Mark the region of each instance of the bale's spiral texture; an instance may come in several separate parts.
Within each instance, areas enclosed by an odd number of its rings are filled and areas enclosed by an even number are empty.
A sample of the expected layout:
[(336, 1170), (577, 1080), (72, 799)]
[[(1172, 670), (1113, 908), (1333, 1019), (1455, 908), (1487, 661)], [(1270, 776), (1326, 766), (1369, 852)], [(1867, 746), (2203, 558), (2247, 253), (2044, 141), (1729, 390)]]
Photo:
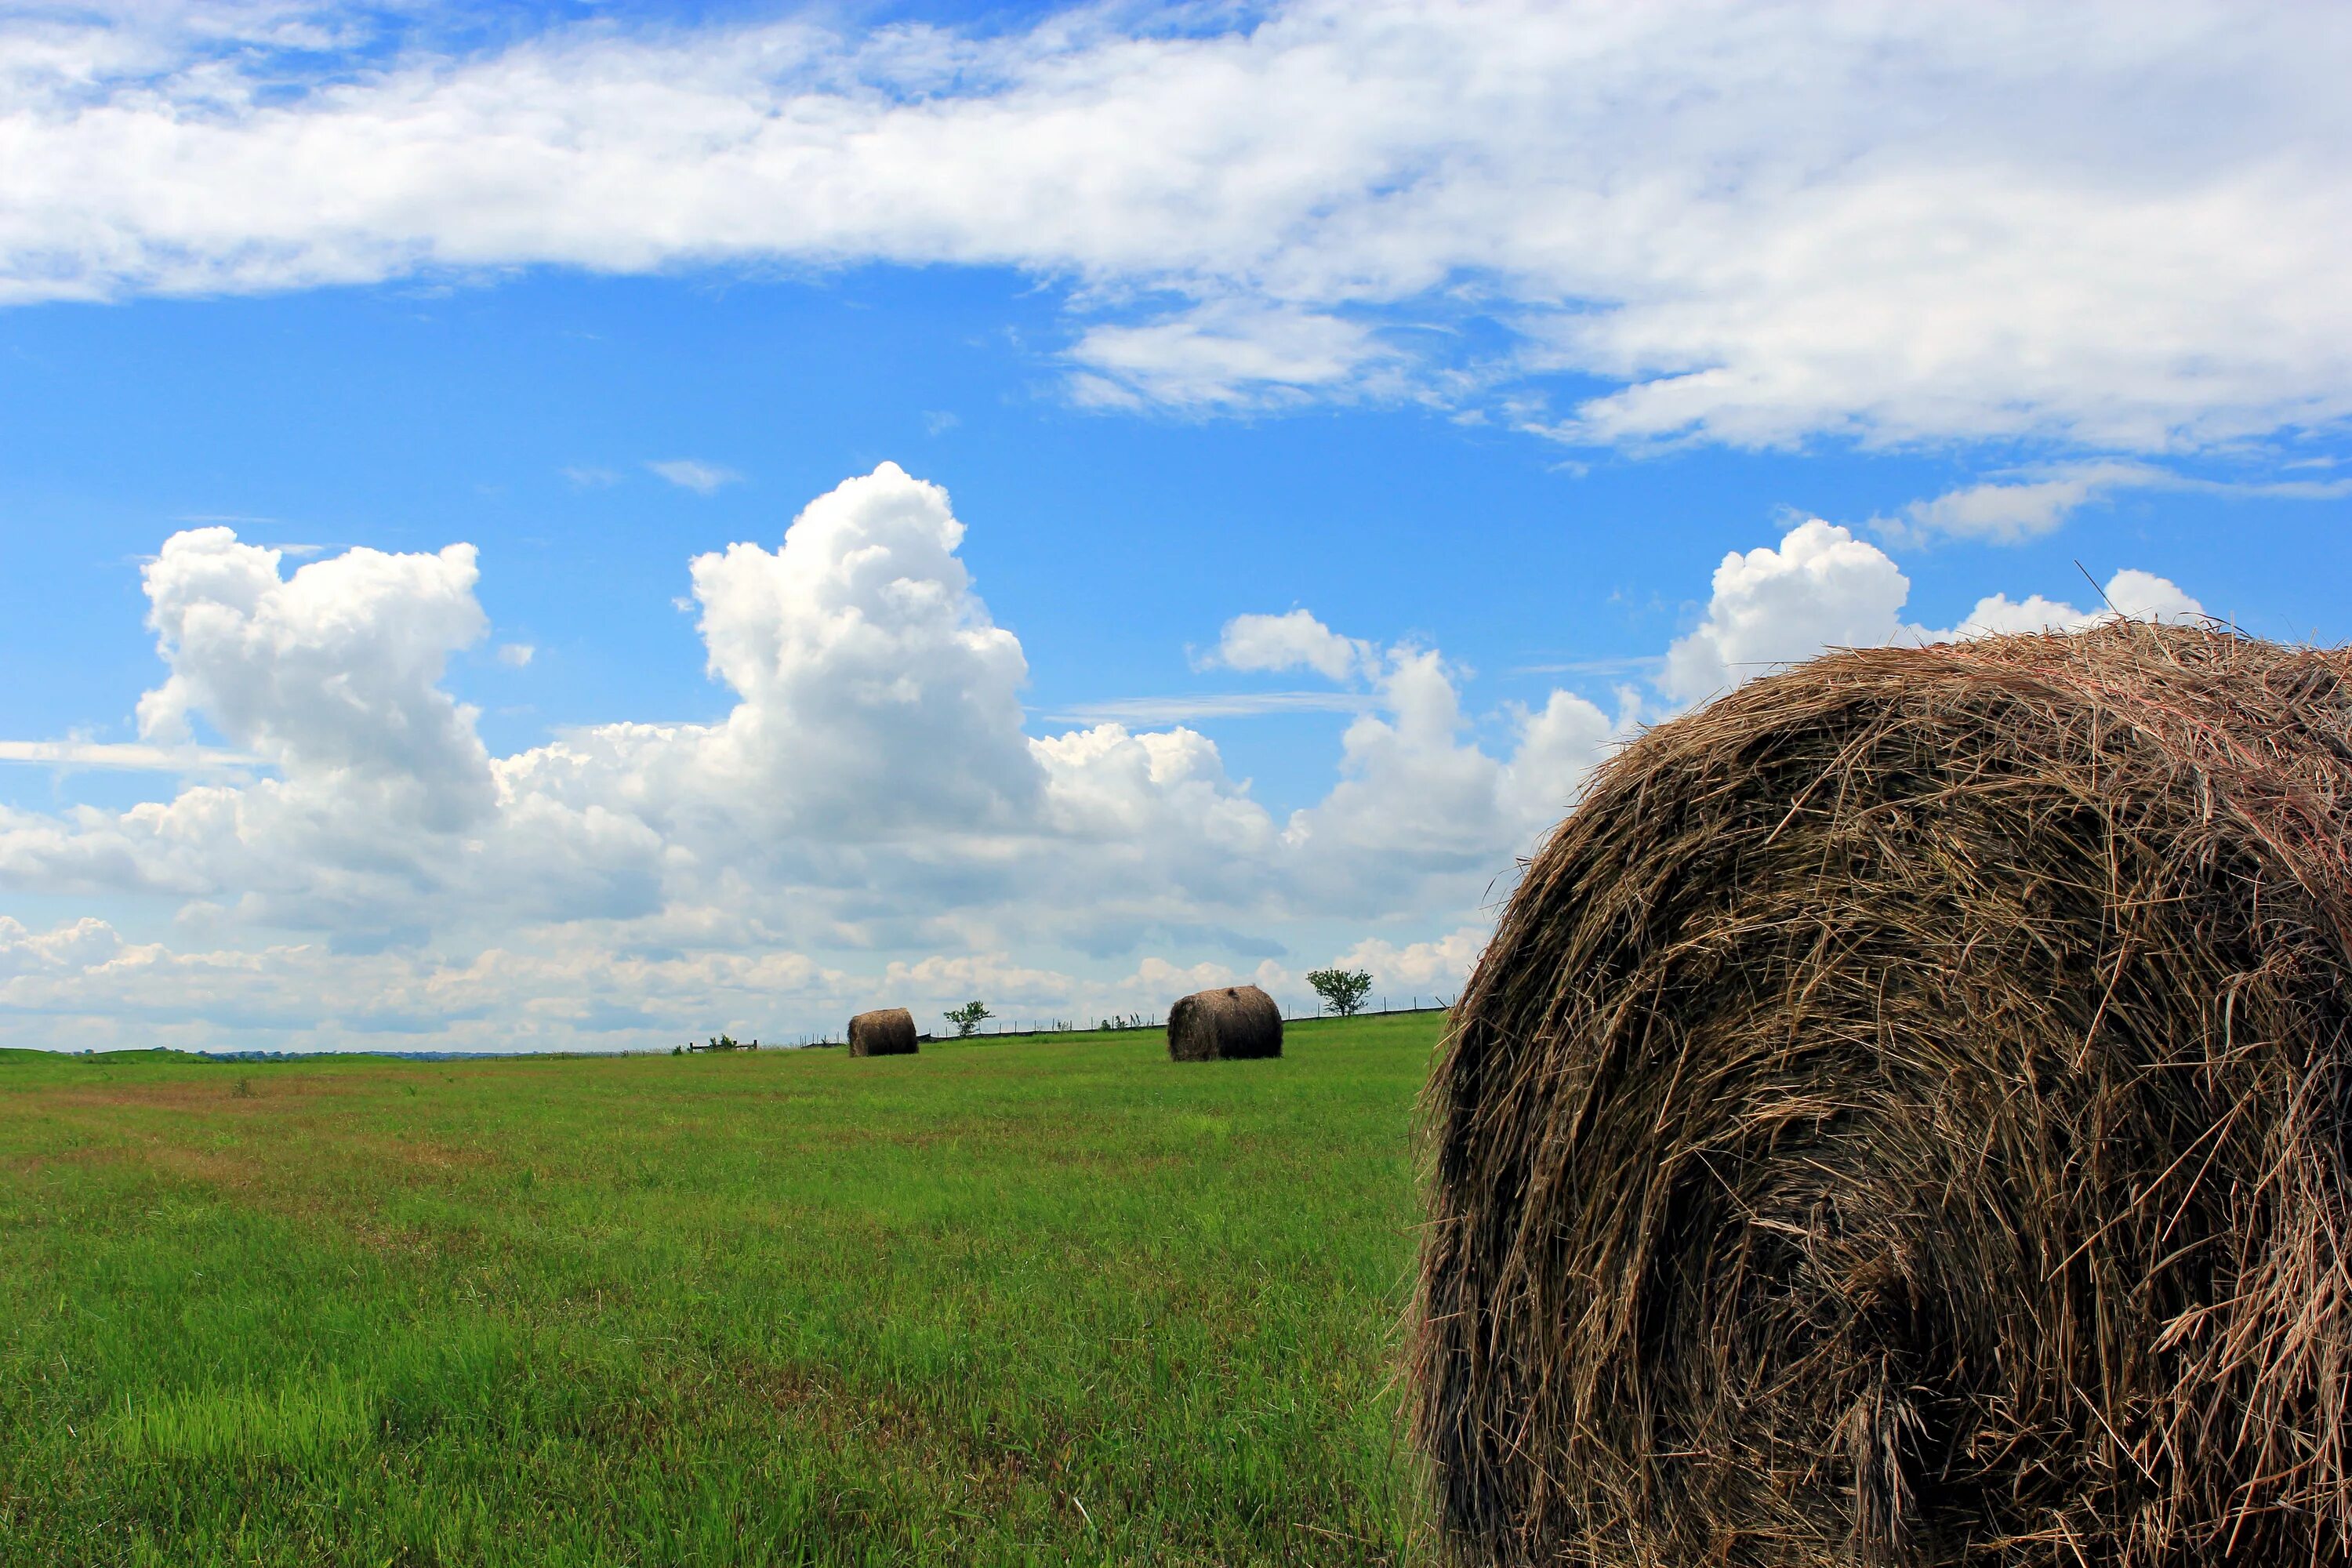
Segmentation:
[(854, 1016), (848, 1025), (847, 1039), (850, 1057), (865, 1057), (918, 1053), (918, 1034), (910, 1013), (906, 1007), (872, 1010)]
[(1170, 1009), (1167, 1029), (1170, 1059), (1183, 1062), (1280, 1057), (1283, 1024), (1279, 1008), (1264, 990), (1254, 984), (1210, 989), (1181, 998)]
[(1423, 1250), (1416, 1416), (1452, 1546), (1470, 1562), (1633, 1564), (2175, 1564), (2352, 1562), (2345, 1404), (2352, 1384), (2352, 1214), (2345, 1170), (2352, 909), (2352, 654), (2287, 649), (2212, 629), (2115, 625), (2087, 634), (1838, 654), (1766, 679), (1647, 733), (1606, 765), (1531, 866), (1460, 1005), (1431, 1094), (1432, 1220)]

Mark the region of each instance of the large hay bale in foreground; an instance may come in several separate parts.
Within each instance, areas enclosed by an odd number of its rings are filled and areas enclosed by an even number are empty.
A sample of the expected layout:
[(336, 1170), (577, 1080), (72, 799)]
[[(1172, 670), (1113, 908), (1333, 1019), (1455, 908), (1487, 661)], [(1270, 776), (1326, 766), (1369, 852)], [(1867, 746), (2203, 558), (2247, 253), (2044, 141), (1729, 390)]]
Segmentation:
[(1169, 1056), (1172, 1061), (1191, 1061), (1276, 1058), (1281, 1056), (1283, 1023), (1278, 1006), (1262, 988), (1254, 984), (1210, 989), (1180, 998), (1170, 1009), (1167, 1025)]
[(918, 1033), (910, 1012), (906, 1007), (872, 1010), (854, 1016), (849, 1022), (847, 1038), (849, 1056), (868, 1057), (918, 1053)]
[(1529, 868), (1458, 1008), (1429, 1101), (1433, 1167), (1415, 1360), (1417, 1436), (1433, 1462), (1445, 1534), (1461, 1558), (1485, 1563), (2164, 1565), (2352, 1562), (2346, 1401), (2352, 1393), (2352, 1223), (2345, 1166), (2352, 902), (2352, 654), (2287, 649), (2216, 630), (2121, 624), (2081, 635), (1837, 654), (1766, 679), (1647, 733), (1606, 764)]

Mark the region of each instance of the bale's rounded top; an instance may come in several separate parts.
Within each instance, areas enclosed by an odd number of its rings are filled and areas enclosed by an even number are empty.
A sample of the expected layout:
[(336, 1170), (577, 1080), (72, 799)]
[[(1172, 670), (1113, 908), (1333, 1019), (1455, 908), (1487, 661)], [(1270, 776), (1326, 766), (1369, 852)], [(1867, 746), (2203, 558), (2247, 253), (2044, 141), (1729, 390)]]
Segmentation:
[[(2162, 624), (2116, 619), (2081, 632), (2009, 635), (1917, 647), (1839, 650), (1752, 681), (1701, 709), (1653, 728), (1596, 770), (1583, 798), (1649, 784), (1654, 771), (1711, 761), (1718, 773), (1769, 763), (1771, 736), (1810, 731), (1866, 710), (1880, 723), (1969, 733), (1993, 752), (2041, 763), (2053, 779), (2122, 744), (2154, 773), (2202, 780), (2222, 832), (2235, 832), (2324, 905), (2352, 942), (2352, 648), (2287, 646), (2243, 635), (2215, 623)], [(2107, 770), (2101, 787), (2123, 788), (2131, 780)]]

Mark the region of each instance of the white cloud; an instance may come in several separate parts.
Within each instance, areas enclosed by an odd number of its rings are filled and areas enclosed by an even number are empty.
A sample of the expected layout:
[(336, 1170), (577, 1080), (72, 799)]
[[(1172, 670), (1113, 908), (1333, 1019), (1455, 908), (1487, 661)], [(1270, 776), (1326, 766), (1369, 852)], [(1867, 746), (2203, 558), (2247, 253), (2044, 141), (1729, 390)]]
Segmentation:
[(1125, 408), (1154, 404), (1182, 410), (1244, 409), (1299, 402), (1311, 393), (1376, 388), (1375, 368), (1394, 366), (1396, 357), (1362, 324), (1290, 309), (1265, 309), (1217, 300), (1146, 325), (1091, 327), (1070, 351), (1070, 358), (1085, 370), (1076, 385), (1081, 401)]
[(1336, 967), (1366, 971), (1373, 976), (1375, 995), (1384, 996), (1391, 1005), (1405, 1005), (1417, 992), (1424, 1003), (1439, 995), (1453, 997), (1466, 980), (1491, 935), (1489, 927), (1466, 925), (1435, 940), (1414, 942), (1400, 946), (1381, 939), (1368, 939), (1356, 944), (1333, 961)]
[(551, 264), (621, 272), (709, 265), (948, 264), (1015, 268), (1066, 286), (1079, 395), (1204, 412), (1371, 395), (1466, 402), (1554, 375), (1571, 405), (1521, 421), (1580, 443), (2038, 437), (2107, 449), (2172, 450), (2323, 424), (2352, 413), (2350, 123), (2337, 111), (2352, 18), (2333, 6), (2226, 6), (2205, 0), (1970, 9), (1763, 5), (1299, 0), (1231, 13), (1227, 30), (1157, 26), (1118, 7), (1054, 16), (1027, 31), (982, 37), (911, 25), (841, 37), (803, 21), (636, 29), (605, 18), (491, 46), (437, 40), (425, 13), (386, 38), (373, 11), (257, 7), (232, 26), (194, 7), (0, 21), (0, 145), (15, 175), (0, 216), (0, 300), (296, 288)]
[(2136, 569), (2124, 569), (2112, 575), (2102, 590), (2105, 601), (2114, 614), (2133, 619), (2174, 621), (2199, 617), (2207, 614), (2203, 605), (2168, 579)]
[(121, 942), (110, 924), (88, 917), (63, 923), (48, 932), (36, 933), (11, 917), (0, 916), (0, 983), (26, 975), (40, 975), (91, 970), (110, 963), (121, 949)]
[(1956, 627), (1934, 629), (1903, 621), (1910, 581), (1884, 552), (1837, 526), (1811, 518), (1789, 530), (1778, 545), (1727, 554), (1717, 569), (1704, 620), (1670, 647), (1661, 688), (1678, 701), (1695, 701), (1829, 647), (1926, 643), (2006, 632), (2078, 629), (2114, 613), (2138, 618), (2181, 618), (2203, 614), (2203, 606), (2165, 578), (2131, 568), (2115, 574), (2103, 592), (2113, 606), (2087, 612), (2036, 594), (2018, 602), (2000, 594), (1981, 599)]
[(1881, 529), (1894, 537), (1949, 535), (2011, 544), (2054, 531), (2089, 501), (2105, 497), (2121, 485), (2135, 483), (2148, 470), (2140, 465), (2103, 464), (2079, 468), (2050, 479), (1979, 483), (1906, 506), (1899, 520), (1886, 520)]
[(166, 746), (121, 742), (71, 741), (0, 741), (0, 762), (47, 765), (65, 768), (194, 774), (236, 772), (261, 765), (262, 759), (254, 753), (192, 745)]
[(2075, 631), (2113, 616), (2151, 620), (2181, 620), (2203, 616), (2204, 606), (2168, 580), (2134, 568), (2116, 572), (2101, 591), (2104, 603), (2099, 609), (2088, 611), (2036, 595), (2014, 603), (2002, 594), (1981, 598), (1958, 626), (1948, 632), (1921, 634), (1926, 640), (2018, 632)]
[(1587, 771), (1617, 742), (1632, 734), (1641, 711), (1630, 696), (1613, 718), (1582, 697), (1554, 691), (1542, 710), (1518, 715), (1512, 751), (1498, 757), (1468, 738), (1454, 673), (1436, 651), (1405, 645), (1391, 650), (1379, 685), (1380, 710), (1355, 720), (1343, 735), (1339, 781), (1322, 802), (1291, 814), (1283, 834), (1302, 888), (1326, 906), (1360, 916), (1409, 906), (1403, 890), (1449, 884), (1474, 897), (1470, 882), (1489, 882), (1504, 868), (1496, 848), (1507, 844), (1520, 853), (1569, 806)]
[[(218, 905), (225, 919), (331, 932), (345, 942), (421, 930), (505, 933), (518, 921), (646, 921), (674, 910), (732, 903), (773, 914), (767, 940), (865, 946), (921, 934), (968, 941), (952, 910), (997, 908), (1058, 886), (1101, 907), (1117, 877), (1139, 877), (1122, 905), (1138, 911), (1235, 883), (1234, 835), (1272, 837), (1265, 814), (1224, 781), (1214, 746), (1189, 730), (1130, 735), (1115, 726), (1045, 742), (1024, 733), (1021, 646), (989, 619), (956, 552), (963, 533), (942, 492), (887, 464), (811, 503), (775, 549), (742, 542), (688, 563), (710, 670), (738, 699), (715, 725), (598, 725), (503, 759), (485, 754), (467, 710), (437, 686), (446, 653), (480, 635), (470, 549), (396, 557), (359, 550), (283, 576), (275, 559), (218, 530), (174, 535), (147, 575), (171, 678), (142, 707), (158, 736), (201, 719), (282, 774), (246, 788), (189, 787), (166, 803), (62, 817), (0, 814), (0, 875), (26, 889), (148, 890)], [(1123, 824), (1146, 824), (1160, 837), (1130, 846)]]
[(1867, 646), (1892, 640), (1899, 632), (1898, 614), (1909, 596), (1909, 581), (1887, 555), (1843, 529), (1813, 518), (1790, 530), (1778, 545), (1727, 554), (1717, 568), (1705, 621), (1670, 648), (1663, 687), (1684, 702), (1702, 698), (1779, 664), (1808, 657), (1828, 646)]
[(2059, 465), (2033, 477), (1984, 481), (1906, 505), (1897, 517), (1873, 519), (1872, 527), (1896, 542), (1947, 536), (2012, 544), (2053, 531), (2085, 506), (2105, 501), (2124, 491), (2150, 489), (2279, 500), (2334, 500), (2352, 493), (2352, 484), (2342, 481), (2222, 481), (2191, 477), (2149, 464), (2112, 460)]
[(499, 663), (512, 668), (520, 669), (527, 667), (532, 662), (536, 651), (533, 645), (527, 643), (507, 643), (499, 646), (496, 656)]
[(1347, 691), (1309, 690), (1300, 691), (1199, 693), (1153, 697), (1108, 699), (1066, 707), (1045, 716), (1052, 721), (1087, 724), (1177, 723), (1193, 720), (1310, 712), (1358, 712), (1370, 708), (1373, 699), (1364, 694)]
[[(1202, 884), (1234, 886), (1219, 865), (1236, 856), (1264, 856), (1272, 850), (1275, 834), (1267, 813), (1228, 781), (1215, 744), (1190, 729), (1135, 733), (1116, 723), (1028, 742), (1047, 780), (1049, 825), (1062, 837), (1107, 847), (1112, 863), (1134, 867), (1157, 858), (1209, 856), (1209, 862), (1194, 870)], [(1245, 872), (1241, 886), (1256, 879)]]
[[(735, 701), (711, 724), (608, 723), (495, 758), (442, 682), (448, 656), (484, 634), (469, 548), (402, 555), (356, 549), (297, 569), (216, 528), (173, 535), (144, 575), (166, 679), (142, 702), (142, 762), (193, 754), (167, 738), (209, 728), (272, 776), (183, 780), (168, 801), (36, 813), (0, 806), (0, 881), (14, 890), (174, 912), (173, 942), (134, 942), (93, 916), (41, 931), (0, 919), (0, 1040), (334, 1046), (394, 1036), (462, 1049), (645, 1045), (723, 1029), (744, 1037), (833, 1029), (848, 1010), (890, 997), (941, 1007), (979, 994), (1008, 1016), (1157, 1013), (1179, 991), (1249, 977), (1293, 1003), (1307, 999), (1284, 953), (1376, 924), (1382, 935), (1351, 951), (1393, 994), (1453, 986), (1477, 947), (1477, 912), (1654, 700), (1621, 690), (1612, 711), (1567, 690), (1483, 720), (1465, 710), (1462, 675), (1435, 648), (1347, 638), (1303, 610), (1234, 621), (1217, 658), (1245, 669), (1298, 667), (1367, 684), (1323, 798), (1276, 818), (1198, 730), (1108, 721), (1043, 736), (1024, 729), (1024, 652), (973, 591), (947, 494), (887, 463), (811, 501), (774, 545), (740, 542), (688, 564), (709, 669)], [(1705, 621), (1665, 660), (1664, 695), (1684, 700), (1831, 642), (1882, 642), (2090, 620), (2064, 602), (1989, 596), (1951, 633), (1904, 622), (1908, 583), (1883, 552), (1815, 519), (1720, 566)], [(2197, 604), (2163, 578), (2125, 571), (2105, 591), (2125, 613), (2190, 614)]]
[(1220, 667), (1244, 671), (1281, 671), (1309, 668), (1335, 682), (1344, 682), (1378, 669), (1381, 657), (1373, 644), (1340, 637), (1303, 608), (1279, 615), (1244, 614), (1226, 622), (1217, 647), (1200, 663), (1202, 668)]
[(742, 475), (730, 468), (696, 459), (683, 458), (647, 462), (647, 468), (667, 482), (708, 497), (728, 485), (740, 480)]
[(755, 788), (762, 809), (837, 835), (881, 831), (900, 821), (979, 828), (1013, 826), (1043, 784), (1020, 728), (1026, 662), (1016, 637), (992, 624), (956, 552), (964, 533), (942, 490), (887, 463), (810, 504), (776, 552), (740, 542), (690, 563), (710, 669), (742, 699), (698, 759), (704, 771)]
[(434, 555), (392, 555), (363, 548), (307, 564), (282, 580), (278, 552), (242, 543), (224, 526), (175, 533), (142, 574), (151, 606), (148, 620), (171, 675), (138, 702), (141, 732), (151, 742), (186, 742), (190, 714), (197, 710), (232, 745), (274, 763), (290, 782), (350, 795), (362, 789), (379, 809), (446, 828), (478, 819), (493, 805), (489, 760), (473, 729), (474, 716), (439, 687), (447, 657), (480, 638), (487, 623), (472, 593), (478, 576), (474, 547), (457, 543)]

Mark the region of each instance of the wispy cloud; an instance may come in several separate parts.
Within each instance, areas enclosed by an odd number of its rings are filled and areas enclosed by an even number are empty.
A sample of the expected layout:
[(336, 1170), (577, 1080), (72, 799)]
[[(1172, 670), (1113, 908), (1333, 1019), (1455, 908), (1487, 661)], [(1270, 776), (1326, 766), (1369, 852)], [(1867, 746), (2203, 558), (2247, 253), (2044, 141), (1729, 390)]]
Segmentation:
[(1265, 309), (1225, 301), (1200, 307), (1174, 319), (1137, 325), (1099, 326), (1088, 331), (1069, 353), (1081, 370), (1074, 384), (1080, 403), (1112, 409), (1154, 405), (1191, 412), (1278, 407), (1299, 403), (1313, 395), (1381, 391), (1379, 371), (1393, 365), (1397, 356), (1364, 324), (1288, 308)]
[(618, 482), (621, 476), (612, 468), (590, 465), (574, 465), (565, 467), (561, 470), (562, 477), (575, 488), (583, 489), (607, 488)]
[(1242, 717), (1299, 712), (1360, 712), (1375, 707), (1374, 699), (1365, 694), (1328, 691), (1278, 691), (1253, 693), (1213, 693), (1112, 699), (1068, 706), (1043, 715), (1048, 721), (1083, 724), (1117, 723), (1171, 723), (1202, 719)]
[(1895, 515), (1872, 518), (1869, 526), (1884, 537), (1900, 542), (1947, 537), (2013, 544), (2054, 531), (2080, 510), (2133, 490), (2184, 492), (2251, 499), (2323, 500), (2352, 496), (2352, 480), (2230, 480), (2190, 476), (2152, 464), (2119, 459), (2034, 468), (1908, 503)]
[(499, 662), (510, 668), (519, 669), (530, 666), (535, 656), (535, 647), (528, 643), (514, 642), (499, 645), (495, 655)]
[(0, 741), (0, 763), (21, 763), (79, 769), (194, 774), (236, 772), (263, 766), (264, 759), (251, 753), (225, 749), (191, 746), (167, 746), (131, 742), (103, 742), (71, 741)]
[(1663, 656), (1628, 656), (1623, 657), (1546, 663), (1532, 663), (1511, 667), (1509, 673), (1516, 675), (1575, 675), (1591, 677), (1652, 676), (1663, 669), (1665, 662)]
[(697, 459), (682, 458), (648, 462), (646, 466), (652, 472), (673, 485), (707, 496), (731, 483), (739, 482), (743, 476), (731, 468)]
[[(201, 526), (226, 526), (241, 530), (278, 525), (281, 520), (273, 517), (247, 514), (207, 512), (178, 514), (172, 520), (179, 523)], [(339, 546), (328, 542), (284, 541), (262, 541), (261, 547), (278, 552), (280, 555), (299, 560), (313, 558)]]

